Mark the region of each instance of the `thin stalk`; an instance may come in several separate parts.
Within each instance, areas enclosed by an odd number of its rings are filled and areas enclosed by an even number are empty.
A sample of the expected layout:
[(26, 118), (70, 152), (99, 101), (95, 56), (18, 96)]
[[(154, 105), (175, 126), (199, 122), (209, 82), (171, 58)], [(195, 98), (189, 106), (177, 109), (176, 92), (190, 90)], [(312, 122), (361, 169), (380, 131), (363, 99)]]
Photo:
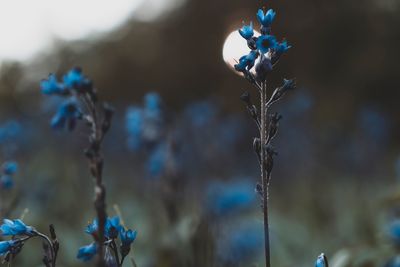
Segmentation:
[(264, 234), (265, 238), (265, 253), (266, 267), (270, 267), (270, 254), (269, 231), (268, 204), (268, 184), (270, 173), (266, 169), (266, 150), (265, 146), (267, 142), (267, 109), (266, 105), (267, 101), (267, 89), (266, 82), (262, 82), (261, 99), (261, 115), (260, 113), (261, 119), (260, 140), (261, 146), (260, 155), (261, 159), (260, 163), (261, 175), (261, 180), (263, 196)]
[(110, 244), (110, 245), (114, 253), (115, 258), (118, 265), (118, 266), (122, 266), (123, 261), (120, 261), (119, 256), (118, 249), (116, 244), (114, 240), (113, 239), (111, 243)]
[(105, 267), (104, 256), (104, 249), (103, 245), (105, 240), (104, 234), (105, 230), (105, 224), (107, 219), (106, 208), (106, 191), (105, 187), (103, 183), (102, 175), (103, 167), (103, 159), (101, 153), (101, 143), (103, 139), (103, 133), (100, 125), (99, 118), (95, 104), (87, 95), (82, 97), (83, 101), (87, 108), (89, 113), (92, 118), (92, 132), (90, 137), (91, 149), (90, 149), (92, 154), (89, 158), (90, 162), (90, 167), (91, 173), (94, 179), (95, 185), (94, 189), (95, 197), (94, 204), (97, 215), (98, 223), (98, 236), (97, 240), (98, 248), (98, 258), (96, 266), (101, 267)]
[(56, 257), (55, 252), (52, 241), (49, 238), (49, 237), (37, 231), (35, 231), (35, 234), (39, 237), (43, 239), (48, 245), (50, 250), (51, 255), (51, 266), (54, 267), (56, 266)]

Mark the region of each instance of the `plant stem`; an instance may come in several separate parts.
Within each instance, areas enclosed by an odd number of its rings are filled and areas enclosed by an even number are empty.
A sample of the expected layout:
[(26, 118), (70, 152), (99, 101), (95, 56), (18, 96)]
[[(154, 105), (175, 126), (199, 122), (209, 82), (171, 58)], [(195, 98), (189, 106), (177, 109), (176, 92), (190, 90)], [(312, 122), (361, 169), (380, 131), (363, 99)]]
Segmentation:
[(111, 247), (114, 253), (114, 254), (118, 267), (122, 266), (123, 262), (123, 261), (124, 260), (120, 261), (119, 256), (117, 245), (116, 246), (115, 240), (112, 240), (112, 242), (110, 244)]
[(97, 113), (96, 105), (88, 95), (83, 96), (83, 102), (85, 103), (90, 115), (92, 120), (91, 122), (92, 130), (91, 134), (89, 138), (90, 144), (89, 153), (90, 151), (90, 156), (88, 156), (90, 163), (90, 170), (95, 182), (94, 190), (95, 196), (94, 204), (97, 215), (98, 225), (98, 237), (96, 241), (98, 245), (98, 258), (96, 266), (101, 267), (105, 267), (104, 256), (104, 246), (103, 246), (105, 239), (104, 234), (105, 230), (105, 226), (107, 218), (106, 207), (106, 190), (102, 180), (103, 162), (103, 158), (101, 154), (101, 144), (104, 136), (101, 127), (98, 114)]
[(265, 253), (266, 267), (270, 267), (270, 247), (269, 238), (268, 205), (268, 184), (270, 173), (266, 169), (266, 155), (267, 135), (267, 106), (266, 108), (267, 99), (266, 95), (267, 93), (266, 82), (262, 82), (261, 99), (261, 119), (260, 140), (261, 146), (260, 155), (261, 159), (260, 163), (261, 175), (261, 180), (263, 196), (263, 201), (262, 205), (263, 209), (264, 225), (265, 247)]
[(56, 253), (54, 249), (53, 243), (52, 242), (49, 238), (49, 237), (37, 231), (35, 231), (35, 234), (39, 237), (41, 238), (48, 244), (51, 255), (51, 266), (54, 267), (56, 266)]

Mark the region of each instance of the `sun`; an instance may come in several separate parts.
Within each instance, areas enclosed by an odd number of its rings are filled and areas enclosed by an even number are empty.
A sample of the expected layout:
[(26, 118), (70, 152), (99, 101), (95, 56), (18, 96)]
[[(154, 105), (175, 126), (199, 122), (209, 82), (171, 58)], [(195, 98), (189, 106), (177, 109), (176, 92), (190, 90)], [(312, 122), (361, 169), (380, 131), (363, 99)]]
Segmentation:
[[(237, 30), (236, 30), (232, 32), (226, 37), (223, 47), (222, 52), (223, 59), (230, 69), (236, 73), (240, 75), (241, 74), (234, 70), (234, 65), (238, 63), (239, 59), (244, 55), (247, 55), (250, 51), (250, 50), (245, 39), (241, 36)], [(261, 35), (256, 31), (254, 31), (254, 35), (256, 36)]]

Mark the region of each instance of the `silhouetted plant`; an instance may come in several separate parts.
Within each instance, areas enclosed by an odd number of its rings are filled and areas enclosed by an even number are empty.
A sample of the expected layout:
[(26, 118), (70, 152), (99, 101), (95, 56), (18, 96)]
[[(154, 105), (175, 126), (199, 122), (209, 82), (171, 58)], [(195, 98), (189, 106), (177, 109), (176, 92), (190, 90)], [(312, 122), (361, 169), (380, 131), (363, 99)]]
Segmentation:
[[(49, 95), (58, 95), (66, 98), (60, 106), (58, 110), (51, 120), (51, 126), (56, 129), (64, 129), (73, 130), (79, 120), (84, 121), (89, 129), (89, 146), (85, 150), (85, 154), (89, 161), (89, 169), (94, 181), (94, 206), (97, 214), (97, 218), (88, 228), (94, 239), (95, 243), (81, 248), (78, 253), (78, 258), (84, 260), (88, 260), (97, 254), (97, 266), (122, 266), (124, 258), (129, 252), (131, 244), (136, 237), (136, 233), (131, 230), (127, 230), (119, 224), (119, 218), (108, 219), (106, 209), (106, 189), (103, 182), (103, 157), (101, 149), (104, 138), (111, 125), (111, 121), (114, 111), (112, 107), (106, 103), (99, 103), (96, 90), (91, 80), (84, 76), (80, 68), (74, 68), (63, 76), (63, 81), (59, 82), (54, 74), (50, 74), (49, 77), (41, 82), (41, 88), (43, 93)], [(121, 245), (118, 251), (115, 240), (119, 235), (121, 239)], [(114, 255), (109, 254), (110, 247)]]
[[(260, 95), (260, 112), (252, 101), (249, 92), (242, 93), (241, 98), (245, 103), (252, 118), (255, 122), (258, 128), (260, 133), (259, 137), (254, 138), (253, 146), (260, 163), (261, 177), (261, 183), (257, 184), (256, 189), (261, 198), (264, 217), (265, 249), (266, 267), (270, 266), (269, 220), (268, 215), (268, 188), (270, 183), (274, 157), (277, 153), (272, 146), (272, 142), (277, 132), (281, 115), (270, 112), (271, 106), (285, 95), (287, 91), (291, 90), (295, 88), (295, 84), (294, 80), (284, 80), (283, 85), (272, 91), (272, 95), (267, 99), (268, 88), (267, 85), (267, 76), (271, 72), (283, 53), (287, 51), (290, 47), (286, 41), (278, 42), (275, 36), (271, 35), (271, 24), (275, 17), (275, 13), (271, 8), (265, 13), (261, 8), (257, 14), (257, 18), (261, 25), (260, 29), (261, 35), (255, 37), (252, 23), (244, 26), (239, 30), (240, 35), (247, 41), (250, 53), (240, 58), (238, 63), (234, 66), (237, 71), (241, 72), (250, 83), (255, 86)], [(255, 65), (255, 72), (252, 70)]]
[[(264, 221), (264, 231), (265, 253), (266, 267), (270, 267), (269, 215), (268, 211), (269, 187), (271, 179), (271, 175), (274, 164), (274, 158), (277, 154), (272, 143), (278, 131), (279, 122), (282, 117), (280, 114), (271, 111), (272, 106), (284, 97), (287, 92), (293, 90), (296, 86), (294, 79), (284, 79), (283, 84), (275, 89), (270, 91), (269, 97), (267, 79), (283, 54), (289, 50), (291, 46), (284, 40), (279, 42), (275, 36), (271, 34), (271, 26), (276, 14), (272, 9), (266, 11), (259, 9), (257, 13), (257, 19), (261, 25), (260, 30), (261, 34), (256, 34), (253, 28), (253, 23), (244, 26), (238, 30), (240, 35), (245, 39), (250, 50), (249, 54), (242, 56), (234, 67), (236, 71), (241, 72), (246, 79), (255, 87), (260, 96), (260, 101), (259, 108), (253, 103), (249, 92), (244, 92), (240, 98), (246, 105), (248, 111), (255, 123), (259, 131), (259, 136), (253, 139), (253, 147), (260, 164), (261, 182), (256, 184), (256, 192), (260, 195)], [(327, 266), (327, 262), (326, 257), (322, 254), (317, 260), (316, 267)]]

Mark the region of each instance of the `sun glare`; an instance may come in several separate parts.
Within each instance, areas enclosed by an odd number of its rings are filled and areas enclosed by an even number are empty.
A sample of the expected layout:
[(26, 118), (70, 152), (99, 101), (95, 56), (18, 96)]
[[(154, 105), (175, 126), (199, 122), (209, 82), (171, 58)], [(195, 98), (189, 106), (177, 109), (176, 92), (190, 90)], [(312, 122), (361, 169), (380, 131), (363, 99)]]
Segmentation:
[[(242, 38), (237, 30), (235, 30), (228, 35), (225, 40), (222, 53), (223, 54), (223, 58), (228, 67), (234, 71), (236, 72), (234, 73), (241, 74), (234, 70), (234, 65), (240, 60), (238, 59), (244, 55), (247, 55), (250, 51), (250, 50), (247, 45), (246, 40)], [(254, 31), (255, 36), (261, 35), (256, 31)]]

